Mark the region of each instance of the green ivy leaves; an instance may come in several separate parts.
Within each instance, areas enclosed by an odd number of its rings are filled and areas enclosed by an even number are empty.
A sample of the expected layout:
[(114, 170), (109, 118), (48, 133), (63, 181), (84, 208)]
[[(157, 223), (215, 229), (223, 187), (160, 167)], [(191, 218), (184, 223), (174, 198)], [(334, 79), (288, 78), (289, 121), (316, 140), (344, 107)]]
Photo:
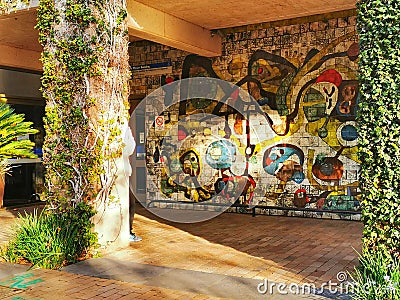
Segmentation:
[[(114, 144), (120, 134), (121, 118), (124, 112), (115, 111), (115, 118), (103, 120), (103, 116), (112, 109), (112, 103), (120, 100), (107, 95), (125, 95), (127, 92), (113, 90), (113, 84), (119, 80), (127, 81), (128, 67), (126, 62), (115, 61), (111, 53), (117, 45), (116, 41), (124, 39), (126, 11), (121, 8), (122, 2), (67, 0), (62, 6), (59, 2), (56, 7), (52, 0), (41, 0), (39, 4), (37, 28), (39, 32), (39, 40), (44, 48), (42, 59), (44, 72), (42, 78), (43, 94), (47, 101), (45, 123), (46, 132), (44, 162), (46, 168), (47, 198), (55, 206), (67, 206), (75, 202), (94, 201), (102, 188), (107, 188), (106, 196), (111, 190), (111, 185), (104, 183), (104, 174), (113, 177), (105, 171), (106, 162), (121, 156), (122, 141), (118, 141), (116, 149), (109, 149), (109, 145)], [(126, 69), (125, 74), (110, 74), (109, 61), (118, 67), (121, 63)], [(116, 86), (125, 86), (125, 82)], [(117, 70), (125, 68), (114, 68)]]
[(400, 256), (400, 120), (399, 116), (400, 106), (400, 46), (400, 2), (396, 0), (381, 1), (377, 0), (362, 0), (357, 3), (358, 12), (357, 25), (360, 41), (360, 47), (359, 78), (361, 86), (361, 99), (357, 118), (359, 135), (359, 157), (361, 161), (361, 168), (360, 185), (362, 192), (364, 231), (364, 244), (367, 251), (386, 250), (393, 255)]

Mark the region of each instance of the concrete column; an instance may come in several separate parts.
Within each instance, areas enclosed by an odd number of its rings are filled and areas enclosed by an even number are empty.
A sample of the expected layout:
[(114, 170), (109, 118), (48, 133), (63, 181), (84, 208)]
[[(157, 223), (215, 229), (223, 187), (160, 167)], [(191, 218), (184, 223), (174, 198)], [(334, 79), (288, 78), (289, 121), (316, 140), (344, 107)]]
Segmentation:
[(101, 203), (97, 208), (97, 214), (93, 219), (95, 226), (95, 231), (98, 232), (98, 237), (101, 247), (107, 251), (128, 246), (129, 244), (129, 178), (125, 176), (124, 167), (124, 158), (120, 158), (116, 160), (118, 169), (116, 182), (111, 194), (114, 197), (115, 201), (109, 201), (106, 203)]
[(126, 123), (120, 126), (125, 129), (122, 130), (122, 134), (124, 145), (122, 156), (116, 160), (117, 168), (117, 178), (114, 186), (112, 190), (111, 195), (114, 200), (110, 200), (106, 203), (101, 203), (97, 208), (97, 214), (94, 218), (95, 229), (98, 233), (99, 242), (107, 251), (128, 246), (129, 244), (130, 227), (129, 220), (129, 177), (132, 171), (130, 166), (129, 157), (134, 152), (135, 144), (131, 131)]

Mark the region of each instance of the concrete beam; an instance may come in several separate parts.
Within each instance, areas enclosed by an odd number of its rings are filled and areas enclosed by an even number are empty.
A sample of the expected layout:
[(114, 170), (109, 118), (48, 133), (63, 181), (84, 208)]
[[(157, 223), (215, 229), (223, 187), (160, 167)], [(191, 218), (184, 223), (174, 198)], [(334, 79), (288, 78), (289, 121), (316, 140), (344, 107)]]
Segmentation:
[(127, 1), (129, 35), (152, 41), (186, 51), (208, 57), (217, 56), (221, 56), (222, 46), (221, 37), (218, 35), (212, 35), (210, 30), (178, 18), (135, 1)]
[(42, 71), (42, 64), (40, 60), (41, 53), (36, 51), (28, 50), (14, 47), (6, 45), (0, 45), (0, 66), (4, 66), (25, 69), (36, 71)]

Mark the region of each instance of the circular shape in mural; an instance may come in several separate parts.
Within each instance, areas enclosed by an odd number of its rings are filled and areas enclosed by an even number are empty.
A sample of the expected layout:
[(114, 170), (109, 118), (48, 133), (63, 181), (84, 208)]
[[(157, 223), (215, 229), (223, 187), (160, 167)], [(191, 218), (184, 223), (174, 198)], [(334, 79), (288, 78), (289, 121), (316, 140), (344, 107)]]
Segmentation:
[(342, 129), (341, 133), (342, 137), (345, 141), (352, 141), (356, 140), (358, 136), (357, 133), (356, 128), (352, 125), (345, 125)]
[(208, 146), (206, 154), (206, 161), (208, 165), (215, 169), (225, 169), (230, 168), (235, 160), (236, 152), (235, 146), (230, 142), (226, 140), (220, 140), (213, 142)]
[(349, 121), (340, 125), (337, 130), (337, 137), (339, 142), (342, 146), (349, 147), (353, 147), (357, 145), (358, 137), (358, 135), (356, 127), (356, 123), (353, 121)]

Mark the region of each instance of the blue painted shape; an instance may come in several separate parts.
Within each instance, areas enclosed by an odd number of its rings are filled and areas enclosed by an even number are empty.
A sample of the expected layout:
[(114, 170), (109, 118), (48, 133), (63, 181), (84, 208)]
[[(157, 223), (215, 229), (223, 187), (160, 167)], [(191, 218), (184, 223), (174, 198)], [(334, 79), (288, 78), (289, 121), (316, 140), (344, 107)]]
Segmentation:
[(236, 149), (234, 145), (230, 142), (226, 140), (220, 140), (212, 143), (208, 146), (206, 153), (206, 161), (209, 166), (215, 169), (226, 169), (231, 167), (236, 158)]
[(280, 169), (280, 165), (290, 158), (290, 157), (294, 155), (298, 156), (301, 166), (304, 162), (304, 155), (300, 149), (296, 147), (292, 146), (285, 146), (277, 145), (267, 150), (264, 155), (264, 169), (268, 174), (273, 175)]
[(341, 135), (343, 139), (343, 140), (348, 141), (353, 141), (357, 139), (358, 137), (357, 131), (355, 127), (352, 125), (346, 125), (342, 128), (341, 133)]
[(298, 184), (299, 184), (304, 181), (305, 176), (303, 172), (296, 171), (291, 178), (294, 181)]
[[(297, 156), (300, 165), (302, 166), (304, 162), (304, 154), (301, 149), (296, 146), (289, 144), (280, 144), (270, 148), (265, 151), (264, 156), (263, 163), (263, 167), (266, 172), (271, 175), (275, 175), (282, 167), (284, 162), (288, 160), (293, 156)], [(303, 172), (296, 171), (290, 179), (294, 181), (299, 184), (303, 181), (305, 177)]]

